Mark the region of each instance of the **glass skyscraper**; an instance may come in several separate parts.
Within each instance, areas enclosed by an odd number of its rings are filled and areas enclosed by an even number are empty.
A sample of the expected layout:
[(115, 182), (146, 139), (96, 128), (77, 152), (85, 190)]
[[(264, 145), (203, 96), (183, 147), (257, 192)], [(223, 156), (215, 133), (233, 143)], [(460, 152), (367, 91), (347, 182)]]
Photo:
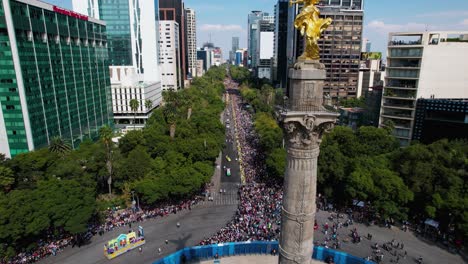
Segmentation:
[(105, 21), (108, 29), (108, 41), (109, 59), (110, 65), (116, 65), (125, 66), (132, 65), (132, 50), (130, 22), (130, 13), (128, 0), (101, 0), (99, 3), (99, 19)]
[(76, 148), (84, 138), (97, 138), (99, 127), (111, 123), (111, 107), (106, 28), (103, 22), (35, 0), (3, 0), (0, 5), (0, 87), (0, 152), (9, 157), (48, 145), (53, 137), (60, 137), (68, 141)]

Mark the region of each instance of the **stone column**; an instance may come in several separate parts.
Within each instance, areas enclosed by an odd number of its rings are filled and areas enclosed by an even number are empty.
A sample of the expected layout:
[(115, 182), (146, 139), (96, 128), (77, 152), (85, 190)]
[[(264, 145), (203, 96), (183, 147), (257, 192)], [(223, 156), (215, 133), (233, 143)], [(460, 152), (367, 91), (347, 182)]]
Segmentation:
[(327, 111), (322, 107), (323, 89), (323, 81), (325, 77), (325, 71), (322, 64), (314, 63), (308, 64), (304, 63), (291, 70), (289, 75), (291, 79), (290, 102), (290, 108), (283, 112), (280, 119), (283, 127), (287, 148), (287, 164), (285, 174), (281, 230), (281, 235), (279, 244), (280, 264), (306, 264), (312, 263), (314, 223), (316, 208), (316, 196), (317, 162), (319, 154), (319, 147), (322, 135), (333, 127), (338, 115)]

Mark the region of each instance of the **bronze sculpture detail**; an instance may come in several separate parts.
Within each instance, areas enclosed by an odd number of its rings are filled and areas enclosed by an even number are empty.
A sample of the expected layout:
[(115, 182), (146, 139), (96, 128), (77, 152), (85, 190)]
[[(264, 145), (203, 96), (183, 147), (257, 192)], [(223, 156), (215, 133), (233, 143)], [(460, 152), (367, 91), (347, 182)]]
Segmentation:
[(300, 31), (301, 35), (305, 36), (306, 43), (304, 52), (298, 59), (298, 61), (304, 61), (309, 60), (318, 61), (320, 58), (318, 42), (322, 32), (332, 23), (332, 18), (325, 18), (327, 19), (320, 18), (320, 11), (316, 6), (319, 2), (319, 0), (291, 0), (289, 5), (298, 4), (304, 4), (302, 8), (300, 13), (296, 16), (295, 23), (295, 27)]

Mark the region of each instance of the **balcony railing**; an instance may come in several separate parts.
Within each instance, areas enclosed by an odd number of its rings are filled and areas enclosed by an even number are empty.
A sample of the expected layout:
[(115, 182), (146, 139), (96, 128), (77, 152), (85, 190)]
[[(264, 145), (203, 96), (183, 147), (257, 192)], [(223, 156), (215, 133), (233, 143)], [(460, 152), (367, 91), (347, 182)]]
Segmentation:
[(406, 81), (400, 81), (392, 80), (388, 82), (386, 86), (388, 87), (392, 87), (405, 88), (417, 89), (416, 84), (416, 82), (412, 81), (404, 82)]
[(412, 118), (412, 115), (411, 114), (407, 114), (399, 112), (383, 112), (383, 114), (381, 115), (390, 116), (400, 117), (407, 118)]
[(391, 41), (389, 42), (389, 46), (397, 46), (414, 45), (422, 45), (422, 41), (421, 40), (407, 41), (399, 40), (395, 40), (397, 41)]
[(412, 64), (414, 63), (389, 63), (391, 64), (386, 67), (389, 68), (419, 68), (420, 66), (420, 65), (416, 63)]
[(407, 108), (412, 109), (416, 107), (412, 104), (403, 104), (387, 103), (382, 104), (385, 106), (392, 107)]

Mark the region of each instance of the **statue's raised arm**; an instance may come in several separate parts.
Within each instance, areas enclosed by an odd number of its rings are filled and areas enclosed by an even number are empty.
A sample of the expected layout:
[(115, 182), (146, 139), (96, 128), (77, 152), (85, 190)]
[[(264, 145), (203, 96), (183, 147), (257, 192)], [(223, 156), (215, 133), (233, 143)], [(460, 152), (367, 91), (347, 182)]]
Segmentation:
[(304, 52), (298, 59), (300, 61), (311, 60), (316, 61), (320, 59), (319, 49), (318, 45), (318, 41), (322, 33), (332, 22), (331, 18), (324, 19), (320, 17), (320, 11), (316, 6), (320, 0), (291, 0), (290, 5), (303, 3), (304, 4), (299, 13), (296, 17), (295, 22), (295, 26), (301, 33), (305, 37), (306, 41), (306, 46)]

